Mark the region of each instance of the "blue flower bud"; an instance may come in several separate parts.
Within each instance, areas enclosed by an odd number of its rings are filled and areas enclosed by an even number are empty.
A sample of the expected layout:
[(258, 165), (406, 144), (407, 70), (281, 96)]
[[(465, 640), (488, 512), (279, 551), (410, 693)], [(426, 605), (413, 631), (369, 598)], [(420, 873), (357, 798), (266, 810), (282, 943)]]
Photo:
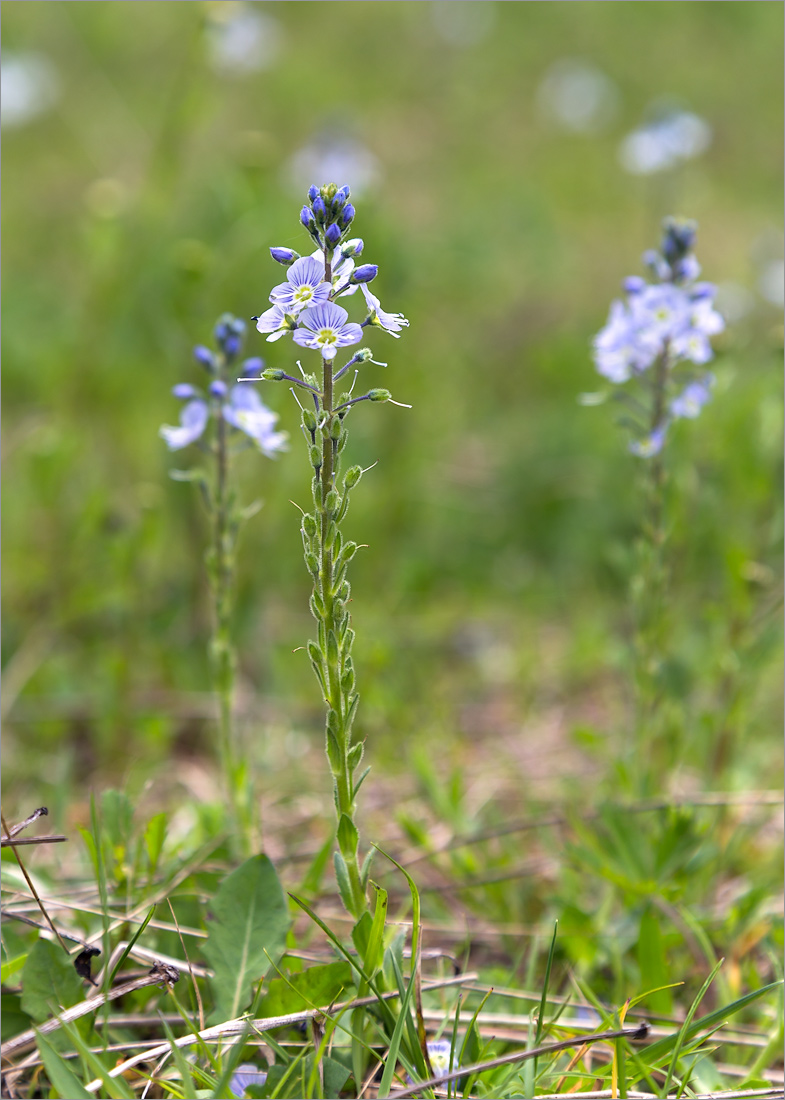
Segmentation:
[(345, 185), (337, 191), (333, 199), (333, 209), (337, 211), (343, 207), (348, 200), (350, 193), (350, 189), (348, 185)]
[(372, 264), (365, 264), (356, 268), (351, 277), (351, 283), (367, 283), (373, 280), (378, 275), (378, 265)]
[(253, 357), (245, 360), (241, 366), (242, 373), (244, 377), (250, 377), (260, 375), (264, 368), (264, 360), (260, 357)]
[(696, 223), (691, 221), (682, 221), (672, 218), (665, 218), (663, 225), (664, 234), (661, 248), (664, 258), (671, 264), (685, 256), (692, 248), (695, 241), (697, 229)]
[(343, 243), (341, 251), (343, 255), (347, 257), (358, 257), (362, 254), (364, 247), (364, 241), (360, 238), (354, 238)]
[(319, 190), (315, 185), (311, 185), (308, 191), (308, 196), (309, 200), (313, 203), (319, 195)]
[(210, 371), (214, 365), (213, 353), (207, 348), (201, 345), (194, 347), (193, 352), (196, 361)]
[(232, 324), (234, 317), (228, 313), (223, 313), (219, 319), (214, 329), (214, 335), (218, 344), (222, 346), (227, 337), (232, 332)]
[(238, 335), (232, 334), (227, 336), (223, 343), (223, 348), (225, 353), (228, 358), (232, 358), (239, 352), (241, 345), (241, 341)]
[(186, 383), (182, 383), (174, 386), (171, 391), (174, 396), (181, 400), (186, 400), (198, 395), (198, 392), (194, 386)]
[(341, 231), (337, 224), (332, 223), (327, 229), (325, 234), (325, 238), (328, 244), (329, 245), (334, 248), (341, 238)]
[(240, 318), (232, 318), (229, 322), (229, 328), (232, 333), (238, 336), (242, 336), (244, 334), (246, 326), (245, 321)]
[(306, 229), (310, 230), (313, 224), (314, 219), (310, 209), (306, 206), (304, 206), (301, 211), (300, 218), (301, 222)]
[(644, 290), (647, 285), (644, 279), (638, 276), (628, 276), (623, 283), (623, 287), (628, 295), (632, 295), (637, 294)]
[(209, 391), (211, 395), (217, 398), (224, 398), (227, 393), (227, 386), (222, 380), (213, 380), (209, 386)]
[(283, 247), (271, 247), (270, 252), (273, 259), (285, 266), (290, 266), (296, 259), (300, 258), (300, 254), (291, 249)]
[(347, 203), (343, 208), (340, 218), (340, 223), (345, 229), (351, 222), (355, 215), (355, 208), (351, 203)]
[(321, 195), (317, 195), (312, 204), (313, 216), (319, 224), (324, 224), (326, 213), (326, 207)]

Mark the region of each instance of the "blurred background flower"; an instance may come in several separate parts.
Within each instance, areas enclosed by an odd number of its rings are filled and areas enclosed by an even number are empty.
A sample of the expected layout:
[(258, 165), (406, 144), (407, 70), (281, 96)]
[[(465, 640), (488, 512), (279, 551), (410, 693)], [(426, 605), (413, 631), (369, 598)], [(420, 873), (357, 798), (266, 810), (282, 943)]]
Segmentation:
[(55, 65), (42, 53), (4, 51), (2, 67), (0, 71), (0, 120), (4, 128), (22, 126), (53, 107), (60, 95), (60, 82)]
[(677, 109), (658, 110), (652, 121), (645, 124), (626, 136), (619, 149), (619, 159), (626, 171), (639, 176), (668, 170), (683, 162), (699, 156), (709, 148), (712, 140), (712, 129), (706, 121), (693, 112)]
[(283, 37), (280, 23), (274, 16), (260, 9), (260, 5), (243, 3), (238, 0), (221, 0), (208, 5), (208, 20), (206, 31), (209, 64), (217, 73), (232, 77), (240, 77), (266, 69), (276, 61), (281, 50)]
[(605, 130), (618, 116), (620, 108), (620, 94), (617, 86), (607, 75), (595, 66), (577, 59), (561, 59), (548, 69), (537, 90), (537, 100), (540, 111), (545, 119), (566, 130), (587, 134), (594, 134)]

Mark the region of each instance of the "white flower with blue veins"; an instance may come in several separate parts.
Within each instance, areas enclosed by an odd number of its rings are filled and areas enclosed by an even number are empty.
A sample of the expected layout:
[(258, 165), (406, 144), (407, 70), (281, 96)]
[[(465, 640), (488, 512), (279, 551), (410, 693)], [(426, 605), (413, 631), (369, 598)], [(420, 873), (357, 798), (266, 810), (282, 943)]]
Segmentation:
[(173, 395), (187, 402), (181, 411), (179, 426), (162, 425), (159, 433), (171, 451), (180, 450), (199, 440), (203, 434), (211, 416), (220, 414), (231, 427), (241, 431), (254, 441), (263, 453), (271, 458), (287, 447), (287, 434), (275, 431), (278, 415), (265, 406), (257, 392), (247, 384), (237, 383), (228, 392), (228, 401), (223, 400), (227, 395), (227, 386), (219, 380), (214, 380), (209, 387), (212, 403), (202, 396), (196, 388), (187, 384), (180, 384), (173, 388)]
[(355, 323), (347, 323), (348, 315), (346, 310), (332, 302), (305, 310), (298, 318), (299, 324), (293, 335), (294, 341), (301, 346), (315, 349), (320, 351), (324, 359), (329, 360), (334, 358), (338, 348), (358, 343), (362, 338), (362, 327)]
[(270, 295), (270, 301), (287, 312), (295, 315), (305, 308), (328, 301), (331, 290), (330, 284), (324, 281), (325, 271), (323, 261), (321, 265), (314, 257), (300, 257), (287, 270), (287, 282), (274, 287)]
[(408, 327), (409, 321), (401, 314), (386, 313), (381, 307), (380, 300), (371, 292), (366, 284), (360, 284), (369, 310), (369, 324), (383, 329), (398, 339), (402, 327)]

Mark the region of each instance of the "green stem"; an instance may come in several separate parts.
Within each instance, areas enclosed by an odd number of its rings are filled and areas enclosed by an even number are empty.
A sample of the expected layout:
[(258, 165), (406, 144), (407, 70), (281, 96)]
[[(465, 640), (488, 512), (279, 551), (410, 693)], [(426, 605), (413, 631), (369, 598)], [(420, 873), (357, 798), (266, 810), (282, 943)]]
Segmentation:
[(230, 809), (232, 834), (236, 842), (243, 850), (248, 846), (250, 823), (246, 809), (242, 777), (238, 771), (233, 714), (235, 674), (235, 653), (231, 636), (234, 570), (233, 565), (234, 536), (231, 527), (231, 502), (229, 490), (229, 454), (226, 422), (219, 409), (215, 442), (216, 471), (212, 513), (213, 527), (211, 580), (212, 584), (214, 629), (211, 644), (214, 688), (218, 703), (219, 740), (221, 764)]
[[(320, 477), (321, 497), (319, 524), (320, 548), (318, 581), (315, 586), (321, 599), (322, 608), (320, 637), (328, 708), (328, 758), (334, 778), (339, 853), (348, 879), (342, 887), (343, 902), (357, 920), (368, 909), (359, 866), (352, 765), (350, 759), (352, 705), (354, 701), (354, 686), (344, 687), (344, 678), (351, 649), (352, 635), (348, 627), (348, 615), (337, 593), (343, 579), (336, 575), (335, 545), (337, 537), (335, 511), (327, 502), (335, 500), (339, 439), (343, 430), (334, 409), (333, 376), (333, 359), (323, 358), (322, 415), (323, 427)], [(331, 282), (330, 254), (325, 252), (325, 281)], [(332, 736), (336, 742), (331, 752), (329, 740)]]
[[(666, 589), (665, 542), (665, 493), (666, 475), (663, 450), (652, 457), (648, 466), (645, 490), (646, 500), (638, 572), (633, 582), (637, 597), (636, 656), (638, 757), (651, 758), (657, 738), (662, 704), (661, 666), (665, 653), (665, 607)], [(655, 362), (652, 380), (652, 403), (649, 429), (652, 433), (662, 425), (665, 416), (669, 366), (668, 348)]]

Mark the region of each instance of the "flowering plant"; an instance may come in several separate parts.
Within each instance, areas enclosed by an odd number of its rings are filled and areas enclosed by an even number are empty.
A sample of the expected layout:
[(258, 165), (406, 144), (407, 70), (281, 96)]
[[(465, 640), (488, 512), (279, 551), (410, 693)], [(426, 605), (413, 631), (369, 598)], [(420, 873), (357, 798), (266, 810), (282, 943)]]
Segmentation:
[[(592, 342), (596, 368), (603, 377), (624, 388), (615, 395), (627, 405), (626, 425), (631, 431), (630, 452), (647, 460), (642, 495), (644, 507), (640, 538), (636, 541), (630, 594), (635, 623), (632, 651), (637, 715), (633, 768), (641, 777), (641, 794), (650, 794), (647, 777), (656, 773), (651, 763), (666, 751), (668, 759), (657, 761), (669, 771), (674, 765), (679, 742), (680, 721), (666, 706), (670, 690), (668, 674), (670, 616), (673, 600), (669, 599), (664, 449), (670, 424), (681, 418), (694, 419), (710, 399), (714, 376), (705, 366), (713, 357), (710, 337), (724, 330), (724, 320), (714, 307), (715, 286), (698, 280), (700, 267), (692, 251), (696, 233), (695, 223), (668, 218), (664, 221), (661, 249), (645, 253), (643, 259), (657, 281), (649, 283), (636, 275), (625, 280), (626, 302), (613, 301), (608, 322)], [(641, 760), (649, 761), (649, 768), (639, 769)]]
[(713, 305), (716, 289), (711, 283), (697, 282), (701, 268), (692, 251), (696, 233), (695, 223), (666, 219), (661, 251), (648, 251), (642, 258), (658, 281), (652, 284), (635, 275), (625, 280), (626, 302), (617, 300), (612, 303), (608, 322), (593, 341), (594, 361), (599, 373), (615, 385), (632, 381), (638, 389), (637, 397), (624, 396), (632, 415), (627, 422), (633, 433), (630, 450), (641, 457), (652, 457), (663, 449), (670, 423), (677, 418), (695, 418), (710, 398), (714, 376), (702, 367), (714, 357), (709, 338), (723, 330), (725, 322)]
[[(317, 624), (317, 638), (307, 648), (326, 707), (326, 753), (333, 778), (337, 823), (337, 849), (334, 855), (336, 878), (344, 905), (358, 921), (367, 911), (366, 889), (370, 865), (370, 851), (360, 867), (358, 830), (355, 821), (356, 795), (369, 769), (357, 775), (363, 755), (363, 743), (352, 736), (358, 701), (352, 653), (354, 637), (348, 610), (350, 591), (346, 568), (359, 547), (343, 537), (340, 528), (348, 509), (350, 493), (365, 471), (354, 465), (340, 478), (340, 462), (347, 440), (346, 418), (354, 406), (363, 401), (380, 402), (392, 400), (389, 390), (375, 388), (358, 397), (351, 396), (360, 370), (356, 369), (350, 389), (336, 398), (333, 384), (352, 368), (372, 361), (370, 348), (359, 348), (342, 366), (335, 363), (340, 350), (359, 344), (367, 327), (380, 328), (396, 338), (409, 323), (402, 315), (387, 313), (367, 286), (377, 276), (377, 265), (357, 262), (365, 249), (362, 239), (347, 237), (355, 215), (348, 188), (331, 184), (311, 187), (299, 219), (317, 248), (310, 256), (301, 256), (290, 248), (271, 247), (272, 258), (287, 268), (286, 281), (275, 286), (269, 296), (271, 306), (256, 319), (257, 329), (273, 342), (290, 333), (299, 347), (320, 353), (321, 375), (300, 370), (301, 378), (272, 367), (262, 372), (263, 379), (288, 381), (306, 395), (306, 406), (301, 405), (301, 421), (311, 467), (313, 511), (303, 512), (301, 529), (306, 566), (314, 581), (309, 605)], [(349, 313), (336, 300), (354, 296), (360, 288), (368, 311), (360, 323), (348, 321)]]
[[(258, 503), (241, 509), (231, 486), (231, 457), (239, 450), (253, 444), (270, 459), (286, 448), (287, 434), (275, 430), (278, 416), (265, 406), (256, 390), (246, 384), (251, 377), (258, 381), (265, 362), (257, 357), (244, 360), (241, 366), (247, 382), (230, 384), (243, 343), (245, 322), (225, 313), (215, 327), (216, 352), (202, 345), (194, 347), (194, 357), (210, 377), (206, 392), (188, 383), (175, 384), (172, 395), (184, 402), (178, 426), (163, 425), (159, 432), (171, 451), (181, 450), (193, 443), (212, 458), (211, 471), (201, 467), (170, 472), (176, 480), (195, 481), (200, 487), (211, 519), (212, 539), (205, 558), (213, 599), (213, 632), (210, 648), (214, 685), (218, 697), (220, 744), (224, 778), (234, 819), (233, 835), (239, 844), (248, 844), (252, 833), (253, 802), (246, 764), (237, 751), (233, 717), (235, 657), (231, 636), (231, 618), (233, 602), (235, 547), (241, 523), (258, 509)], [(206, 432), (212, 422), (213, 432), (207, 437)]]

